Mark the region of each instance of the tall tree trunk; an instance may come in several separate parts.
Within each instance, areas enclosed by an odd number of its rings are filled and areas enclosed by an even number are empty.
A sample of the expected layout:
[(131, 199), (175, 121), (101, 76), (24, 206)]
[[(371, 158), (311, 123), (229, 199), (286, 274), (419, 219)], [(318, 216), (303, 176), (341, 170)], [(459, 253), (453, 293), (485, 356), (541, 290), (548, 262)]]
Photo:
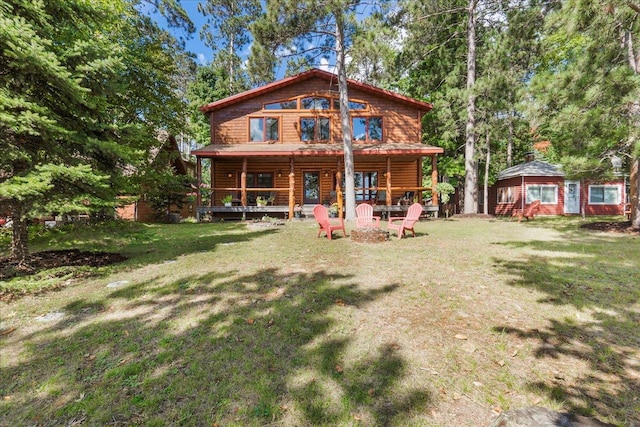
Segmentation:
[(12, 233), (11, 258), (18, 261), (21, 265), (24, 262), (29, 252), (28, 249), (28, 231), (27, 224), (21, 215), (12, 213)]
[(467, 108), (466, 136), (465, 153), (465, 177), (464, 214), (477, 213), (478, 208), (477, 199), (477, 181), (478, 177), (477, 162), (475, 158), (475, 93), (474, 93), (476, 66), (476, 48), (475, 39), (476, 35), (475, 28), (476, 21), (475, 16), (476, 0), (469, 0), (468, 13), (467, 39), (468, 43), (467, 70), (467, 89), (468, 93)]
[(515, 113), (512, 111), (510, 111), (508, 117), (508, 130), (507, 153), (507, 158), (506, 160), (507, 164), (507, 168), (512, 167), (513, 157), (513, 141), (514, 131), (513, 118)]
[(354, 160), (353, 156), (351, 127), (349, 117), (348, 94), (345, 61), (344, 28), (344, 23), (342, 11), (335, 11), (336, 25), (336, 52), (337, 58), (336, 69), (338, 76), (341, 124), (344, 150), (345, 184), (345, 220), (355, 220), (355, 194), (354, 171)]
[[(630, 193), (631, 213), (631, 223), (632, 227), (640, 229), (640, 158), (636, 153), (632, 161), (630, 177)], [(638, 62), (638, 55), (633, 43), (634, 38), (632, 32), (626, 32), (625, 37), (627, 44), (627, 55), (630, 67), (636, 74), (640, 74), (640, 68)], [(637, 108), (633, 108), (631, 120), (637, 129), (640, 125), (640, 121)], [(632, 146), (631, 149), (637, 148)], [(631, 141), (635, 142), (635, 138)]]
[(486, 137), (486, 156), (484, 173), (483, 194), (483, 213), (488, 216), (489, 210), (489, 204), (488, 193), (490, 164), (491, 159), (490, 138), (489, 132), (487, 132)]
[(635, 228), (640, 229), (640, 159), (636, 158), (633, 161), (631, 170), (630, 179), (630, 199), (629, 201), (631, 205), (631, 225)]

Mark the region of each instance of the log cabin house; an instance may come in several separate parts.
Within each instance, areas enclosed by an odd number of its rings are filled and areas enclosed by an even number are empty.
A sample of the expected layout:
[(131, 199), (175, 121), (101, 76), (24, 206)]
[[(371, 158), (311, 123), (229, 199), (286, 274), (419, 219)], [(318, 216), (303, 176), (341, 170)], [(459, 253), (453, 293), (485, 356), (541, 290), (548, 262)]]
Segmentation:
[[(201, 193), (198, 198), (198, 215), (227, 215), (274, 214), (292, 218), (300, 211), (309, 213), (315, 204), (337, 204), (342, 216), (344, 160), (337, 75), (317, 69), (313, 69), (203, 106), (200, 110), (209, 116), (212, 143), (191, 153), (196, 156), (198, 186), (202, 183), (203, 160), (209, 159), (211, 188), (208, 204), (203, 206)], [(422, 116), (433, 108), (431, 104), (352, 80), (348, 80), (348, 93), (355, 173), (356, 203), (365, 202), (373, 204), (378, 212), (388, 213), (405, 209), (404, 201), (422, 200), (422, 191), (434, 188), (437, 182), (436, 155), (443, 152), (442, 148), (424, 145), (421, 141)], [(427, 186), (423, 185), (423, 158), (431, 160), (432, 173)], [(232, 206), (224, 206), (221, 199), (231, 194)], [(267, 206), (257, 206), (266, 201)]]

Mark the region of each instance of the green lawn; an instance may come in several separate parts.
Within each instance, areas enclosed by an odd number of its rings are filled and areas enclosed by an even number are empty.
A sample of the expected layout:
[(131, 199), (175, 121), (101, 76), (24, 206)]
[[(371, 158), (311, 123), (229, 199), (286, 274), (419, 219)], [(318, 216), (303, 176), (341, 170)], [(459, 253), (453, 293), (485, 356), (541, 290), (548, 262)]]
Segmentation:
[(302, 425), (487, 426), (500, 410), (536, 405), (579, 413), (622, 426), (640, 425), (640, 235), (592, 233), (579, 228), (580, 219), (538, 219), (524, 224), (508, 220), (455, 219), (425, 221), (416, 226), (418, 237), (373, 244), (354, 243), (348, 238), (316, 238), (316, 225), (309, 221), (291, 221), (282, 227), (254, 228), (241, 223), (158, 225), (124, 224), (63, 231), (47, 231), (33, 239), (32, 250), (71, 248), (118, 252), (130, 258), (122, 264), (99, 268), (77, 267), (0, 281), (0, 291), (28, 294), (0, 303), (0, 425), (139, 425), (222, 426)]

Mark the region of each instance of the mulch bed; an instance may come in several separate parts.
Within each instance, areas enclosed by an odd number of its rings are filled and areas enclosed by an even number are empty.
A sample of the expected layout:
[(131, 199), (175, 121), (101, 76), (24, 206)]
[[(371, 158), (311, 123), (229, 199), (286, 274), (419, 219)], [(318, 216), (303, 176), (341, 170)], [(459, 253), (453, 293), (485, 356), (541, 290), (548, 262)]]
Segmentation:
[(585, 229), (596, 231), (607, 232), (626, 233), (640, 235), (640, 229), (634, 228), (631, 227), (631, 221), (617, 221), (613, 222), (597, 222), (587, 223), (580, 226), (580, 228)]
[(83, 252), (77, 249), (69, 250), (55, 250), (38, 252), (30, 254), (24, 264), (20, 265), (15, 261), (8, 258), (0, 258), (0, 279), (7, 279), (18, 275), (33, 274), (39, 271), (54, 268), (68, 266), (79, 266), (100, 267), (117, 263), (127, 260), (127, 257), (117, 253), (97, 252)]

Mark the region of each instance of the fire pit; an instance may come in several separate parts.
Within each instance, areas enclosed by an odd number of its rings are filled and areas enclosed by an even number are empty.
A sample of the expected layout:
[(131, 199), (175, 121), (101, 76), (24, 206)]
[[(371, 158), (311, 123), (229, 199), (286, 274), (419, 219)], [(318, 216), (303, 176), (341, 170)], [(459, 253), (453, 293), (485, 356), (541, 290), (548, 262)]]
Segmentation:
[(389, 232), (385, 230), (378, 228), (370, 227), (368, 228), (362, 228), (356, 229), (351, 231), (350, 235), (352, 241), (362, 243), (376, 243), (383, 242), (389, 240)]

